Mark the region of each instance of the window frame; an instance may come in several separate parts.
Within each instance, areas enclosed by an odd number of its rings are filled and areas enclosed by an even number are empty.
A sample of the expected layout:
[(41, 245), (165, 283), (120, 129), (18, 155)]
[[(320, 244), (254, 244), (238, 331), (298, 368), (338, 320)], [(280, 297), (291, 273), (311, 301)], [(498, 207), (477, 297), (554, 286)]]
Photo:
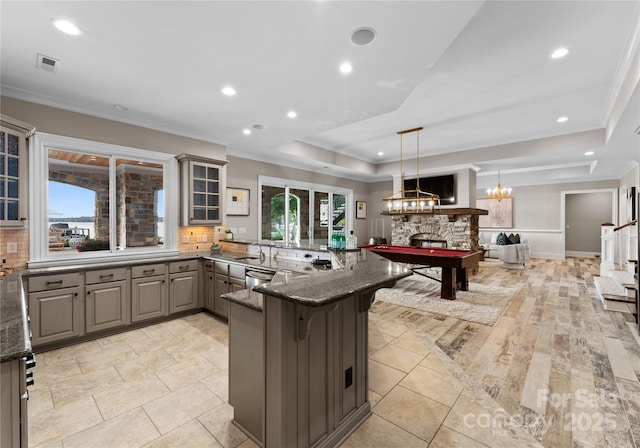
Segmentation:
[[(29, 267), (61, 266), (78, 264), (78, 262), (89, 263), (120, 261), (135, 259), (156, 258), (160, 256), (174, 256), (178, 254), (177, 241), (178, 203), (179, 203), (178, 162), (173, 154), (164, 153), (46, 133), (36, 132), (29, 142), (29, 207), (31, 220), (30, 231), (30, 256)], [(161, 164), (163, 165), (164, 232), (163, 245), (131, 248), (116, 250), (116, 238), (110, 238), (110, 250), (104, 251), (70, 252), (68, 256), (57, 253), (53, 255), (49, 254), (48, 241), (48, 181), (49, 177), (48, 154), (49, 149), (75, 152), (109, 158), (109, 209), (109, 235), (116, 235), (116, 158), (123, 158)]]

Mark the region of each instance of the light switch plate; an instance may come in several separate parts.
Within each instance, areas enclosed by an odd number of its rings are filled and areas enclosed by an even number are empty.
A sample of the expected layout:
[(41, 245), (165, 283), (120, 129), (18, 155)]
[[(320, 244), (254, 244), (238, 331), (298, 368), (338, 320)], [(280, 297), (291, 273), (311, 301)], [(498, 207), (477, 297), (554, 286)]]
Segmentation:
[(8, 242), (7, 245), (7, 253), (17, 253), (17, 242)]
[(181, 242), (184, 243), (189, 243), (189, 236), (187, 235), (183, 235), (181, 238)]

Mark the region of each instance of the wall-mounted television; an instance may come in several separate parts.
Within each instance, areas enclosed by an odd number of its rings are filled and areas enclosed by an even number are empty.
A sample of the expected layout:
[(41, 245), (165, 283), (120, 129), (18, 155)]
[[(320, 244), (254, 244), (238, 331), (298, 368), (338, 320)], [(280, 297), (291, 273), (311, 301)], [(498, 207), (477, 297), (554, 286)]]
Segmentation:
[[(454, 174), (450, 174), (448, 175), (425, 177), (421, 177), (419, 180), (419, 186), (421, 191), (436, 194), (440, 197), (440, 201), (441, 205), (453, 205), (457, 204), (457, 200), (456, 179)], [(404, 190), (416, 190), (417, 186), (417, 182), (416, 177), (412, 179), (404, 179)]]

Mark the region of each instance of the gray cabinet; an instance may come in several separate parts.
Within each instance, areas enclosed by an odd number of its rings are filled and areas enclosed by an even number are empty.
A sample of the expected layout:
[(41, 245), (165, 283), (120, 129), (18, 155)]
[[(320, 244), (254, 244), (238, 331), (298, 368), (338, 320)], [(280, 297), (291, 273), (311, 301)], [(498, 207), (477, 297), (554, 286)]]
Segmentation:
[(85, 283), (86, 301), (85, 299), (86, 316), (85, 325), (87, 333), (110, 328), (127, 325), (129, 321), (127, 268), (117, 268), (86, 272)]
[(27, 419), (27, 404), (28, 394), (26, 391), (26, 372), (24, 359), (16, 359), (9, 361), (0, 363), (0, 396), (2, 396), (2, 400), (0, 400), (0, 447), (15, 447), (28, 448)]
[(170, 263), (169, 309), (169, 313), (174, 313), (197, 308), (199, 304), (199, 287), (198, 260), (192, 260), (181, 262), (174, 262)]
[(226, 161), (222, 161), (200, 158), (186, 155), (182, 155), (177, 157), (181, 164), (182, 192), (182, 225), (214, 225), (222, 223), (222, 219), (224, 211), (224, 196), (226, 188), (225, 176), (226, 172)]
[(83, 284), (81, 273), (52, 275), (28, 278), (29, 296), (29, 312), (31, 320), (30, 327), (33, 335), (32, 346), (36, 346), (59, 341), (84, 334), (84, 302), (80, 297)]
[(244, 266), (240, 266), (223, 262), (216, 261), (214, 267), (214, 279), (213, 279), (215, 290), (213, 294), (213, 312), (218, 315), (224, 318), (228, 318), (229, 302), (221, 298), (221, 295), (230, 292), (234, 292), (245, 288), (245, 270)]
[(204, 308), (214, 313), (215, 286), (214, 261), (206, 261), (204, 265), (204, 287), (203, 304)]
[(137, 322), (153, 318), (164, 316), (168, 314), (167, 287), (166, 277), (167, 271), (165, 264), (152, 264), (154, 265), (133, 266), (131, 273), (132, 278), (131, 283), (131, 318), (132, 322)]

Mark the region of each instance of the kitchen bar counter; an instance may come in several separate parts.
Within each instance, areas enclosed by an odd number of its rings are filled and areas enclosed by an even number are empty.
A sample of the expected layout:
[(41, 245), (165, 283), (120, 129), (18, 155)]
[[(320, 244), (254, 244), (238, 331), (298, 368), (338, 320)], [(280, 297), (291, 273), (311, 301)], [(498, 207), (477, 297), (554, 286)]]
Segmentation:
[(392, 287), (398, 279), (411, 275), (411, 271), (374, 253), (360, 251), (332, 253), (333, 270), (302, 273), (292, 272), (278, 272), (271, 282), (257, 285), (251, 289), (223, 295), (230, 302), (229, 315), (229, 403), (234, 409), (234, 423), (262, 448), (282, 447), (329, 448), (338, 446), (371, 414), (368, 396), (368, 312), (378, 289)]

